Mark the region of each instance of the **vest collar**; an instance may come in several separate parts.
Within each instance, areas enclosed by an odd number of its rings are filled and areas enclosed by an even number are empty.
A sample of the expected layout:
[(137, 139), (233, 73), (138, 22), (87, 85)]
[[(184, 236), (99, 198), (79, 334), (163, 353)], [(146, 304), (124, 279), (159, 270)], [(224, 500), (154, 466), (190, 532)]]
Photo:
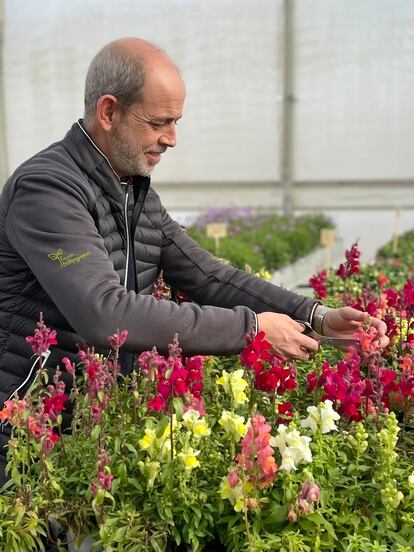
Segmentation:
[(97, 184), (103, 189), (105, 193), (111, 196), (117, 201), (122, 203), (125, 196), (125, 184), (138, 182), (142, 182), (150, 186), (150, 177), (136, 175), (130, 178), (126, 178), (121, 181), (119, 175), (115, 172), (106, 156), (94, 142), (82, 125), (82, 118), (74, 123), (62, 141), (63, 145), (81, 169)]

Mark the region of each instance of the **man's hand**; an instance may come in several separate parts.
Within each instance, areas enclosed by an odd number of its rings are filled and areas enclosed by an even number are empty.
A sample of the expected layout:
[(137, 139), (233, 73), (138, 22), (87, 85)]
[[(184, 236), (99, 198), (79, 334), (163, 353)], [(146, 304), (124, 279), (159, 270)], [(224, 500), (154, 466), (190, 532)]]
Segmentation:
[(265, 337), (271, 344), (275, 352), (288, 359), (308, 360), (310, 355), (318, 350), (318, 341), (303, 334), (304, 329), (303, 325), (295, 321), (287, 315), (269, 312), (258, 314), (258, 331), (265, 331)]
[(352, 337), (357, 328), (362, 326), (364, 322), (368, 321), (370, 325), (374, 327), (377, 331), (377, 336), (380, 346), (384, 347), (388, 345), (389, 339), (386, 335), (387, 327), (385, 323), (381, 320), (370, 316), (367, 312), (363, 312), (350, 307), (343, 307), (330, 310), (326, 315), (323, 321), (323, 334), (327, 336), (338, 337)]

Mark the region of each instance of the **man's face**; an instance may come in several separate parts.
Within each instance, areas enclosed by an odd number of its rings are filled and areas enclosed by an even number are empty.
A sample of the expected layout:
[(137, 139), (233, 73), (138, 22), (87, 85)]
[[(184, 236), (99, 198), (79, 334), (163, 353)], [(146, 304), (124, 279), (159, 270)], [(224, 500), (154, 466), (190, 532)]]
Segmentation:
[(123, 114), (118, 110), (108, 139), (110, 157), (116, 171), (119, 175), (126, 176), (136, 175), (149, 176), (160, 160), (162, 155), (168, 147), (174, 147), (176, 143), (176, 123), (181, 116), (185, 95), (185, 89), (181, 78), (175, 69), (167, 67), (149, 75), (143, 91), (143, 97), (141, 101), (131, 106), (127, 112)]

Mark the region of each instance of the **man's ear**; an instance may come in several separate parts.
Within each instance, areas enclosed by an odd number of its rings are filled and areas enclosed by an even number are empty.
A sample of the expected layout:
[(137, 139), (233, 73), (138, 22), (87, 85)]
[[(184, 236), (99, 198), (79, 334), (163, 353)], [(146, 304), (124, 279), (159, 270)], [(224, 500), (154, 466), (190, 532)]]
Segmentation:
[(112, 95), (108, 94), (100, 97), (97, 103), (96, 110), (96, 118), (99, 125), (103, 130), (108, 131), (112, 129), (115, 112), (117, 111), (118, 101), (116, 97)]

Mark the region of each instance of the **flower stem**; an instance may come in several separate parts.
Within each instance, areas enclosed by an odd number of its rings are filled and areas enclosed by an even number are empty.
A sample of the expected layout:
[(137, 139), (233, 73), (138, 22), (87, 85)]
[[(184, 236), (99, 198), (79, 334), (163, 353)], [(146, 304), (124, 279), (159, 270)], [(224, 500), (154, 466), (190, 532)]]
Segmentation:
[(171, 461), (173, 461), (174, 457), (174, 451), (173, 444), (174, 446), (173, 431), (173, 402), (171, 397), (170, 399), (170, 437), (171, 449), (170, 453), (171, 455)]

